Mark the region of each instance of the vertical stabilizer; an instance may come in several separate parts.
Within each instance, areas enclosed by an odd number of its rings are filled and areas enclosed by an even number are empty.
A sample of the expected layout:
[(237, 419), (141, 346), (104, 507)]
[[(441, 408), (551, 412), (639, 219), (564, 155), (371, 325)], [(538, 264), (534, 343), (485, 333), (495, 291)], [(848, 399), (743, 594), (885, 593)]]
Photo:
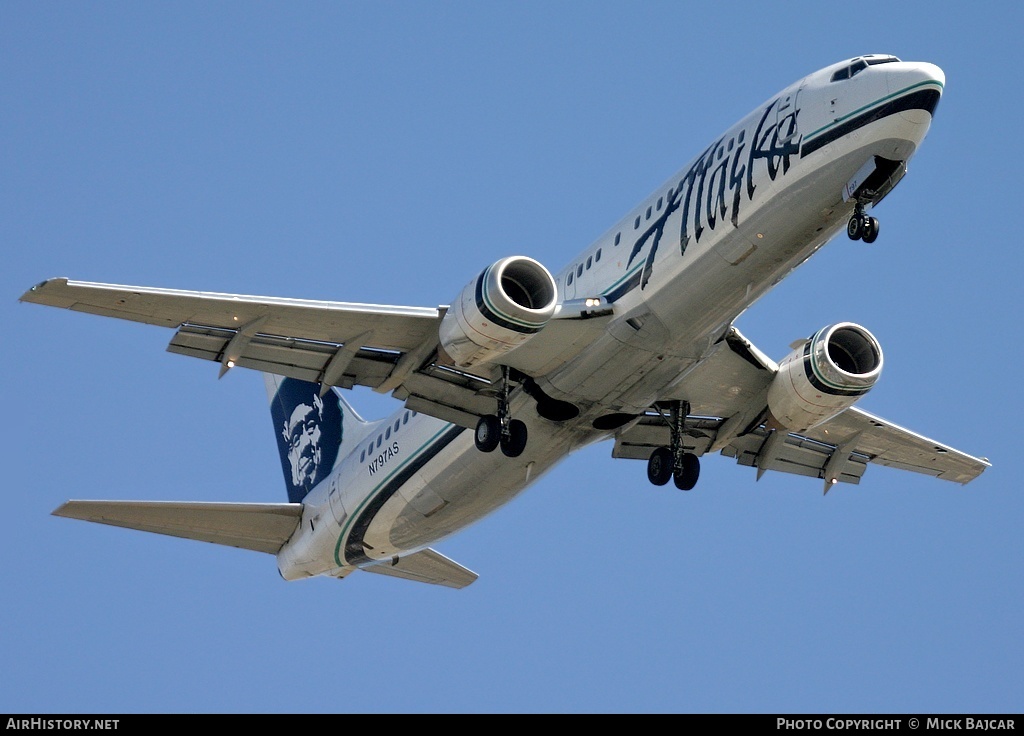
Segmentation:
[(290, 503), (299, 503), (320, 482), (328, 477), (334, 468), (365, 435), (370, 425), (361, 418), (339, 394), (332, 390), (320, 397), (320, 385), (270, 374), (264, 374), (275, 435)]

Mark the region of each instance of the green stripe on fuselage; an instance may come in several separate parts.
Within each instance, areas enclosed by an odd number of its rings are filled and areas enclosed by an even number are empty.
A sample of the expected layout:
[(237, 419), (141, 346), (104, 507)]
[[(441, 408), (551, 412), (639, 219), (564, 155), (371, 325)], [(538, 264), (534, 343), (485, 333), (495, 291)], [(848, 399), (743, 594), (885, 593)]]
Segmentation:
[(804, 139), (805, 142), (810, 142), (830, 129), (838, 125), (842, 124), (848, 120), (861, 114), (872, 108), (876, 107), (916, 89), (929, 86), (937, 87), (940, 91), (943, 89), (943, 84), (934, 79), (914, 84), (897, 92), (889, 94), (861, 107), (854, 111), (837, 119), (826, 125), (808, 134)]
[(611, 292), (635, 274), (644, 265), (644, 261), (642, 260), (629, 270), (628, 269), (625, 275), (616, 281), (611, 285), (602, 291), (601, 294), (603, 296)]
[(443, 427), (423, 444), (415, 450), (401, 463), (397, 466), (368, 494), (364, 498), (358, 507), (349, 515), (338, 537), (334, 555), (335, 561), (338, 566), (345, 566), (340, 557), (340, 550), (344, 539), (350, 531), (352, 525), (361, 513), (388, 483), (393, 478), (409, 464), (419, 457), (443, 434), (454, 425), (446, 422)]

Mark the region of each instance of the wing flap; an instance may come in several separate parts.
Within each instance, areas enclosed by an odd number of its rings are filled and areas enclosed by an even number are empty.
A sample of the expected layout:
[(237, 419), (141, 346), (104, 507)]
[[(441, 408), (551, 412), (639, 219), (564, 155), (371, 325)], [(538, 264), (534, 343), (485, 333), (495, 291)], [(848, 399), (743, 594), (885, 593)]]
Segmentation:
[(975, 457), (899, 426), (853, 406), (835, 417), (805, 433), (810, 438), (836, 445), (854, 442), (857, 451), (868, 456), (873, 463), (921, 473), (963, 484), (970, 482), (991, 465), (987, 459)]
[(430, 548), (400, 558), (395, 562), (388, 562), (362, 568), (365, 571), (404, 579), (455, 588), (463, 588), (471, 584), (478, 578), (477, 574)]
[[(312, 382), (321, 382), (329, 364), (344, 346), (337, 344), (259, 333), (248, 339), (240, 355), (233, 359), (238, 366)], [(214, 327), (187, 324), (180, 327), (167, 347), (169, 352), (212, 361), (220, 362), (236, 332)], [(331, 384), (350, 389), (353, 385), (378, 386), (388, 377), (398, 360), (399, 353), (362, 348), (355, 351), (355, 355), (346, 366), (344, 374), (333, 380)]]
[[(616, 433), (615, 443), (612, 453), (613, 458), (641, 459), (645, 461), (656, 447), (668, 446), (670, 442), (670, 431), (668, 423), (658, 414), (648, 413)], [(717, 418), (688, 416), (685, 422), (683, 445), (686, 451), (700, 456), (708, 452), (716, 437), (723, 420)]]
[(494, 411), (495, 401), (490, 383), (476, 376), (436, 366), (427, 366), (422, 370), (407, 377), (400, 389), (395, 392), (395, 397), (405, 401), (406, 407), (468, 428), (474, 428), (480, 416)]
[[(683, 439), (686, 450), (698, 454), (717, 451), (741, 464), (758, 468), (759, 476), (768, 469), (841, 482), (858, 483), (870, 463), (916, 472), (963, 484), (979, 476), (990, 464), (987, 459), (974, 457), (854, 407), (803, 433), (779, 433), (773, 441), (771, 433), (762, 423), (767, 400), (767, 389), (778, 367), (732, 326), (709, 354), (668, 389), (661, 400), (684, 399), (691, 403), (691, 411), (704, 416), (687, 416), (686, 424), (689, 436)], [(657, 415), (648, 415), (617, 433), (613, 456), (646, 460), (655, 447), (669, 445), (669, 426)]]
[[(980, 475), (990, 464), (986, 459), (976, 458), (895, 425), (854, 407), (808, 432), (779, 434), (779, 441), (769, 443), (771, 432), (763, 425), (727, 441), (720, 454), (735, 459), (738, 464), (758, 468), (759, 474), (771, 470), (819, 478), (835, 477), (838, 482), (859, 483), (869, 462), (965, 484)], [(612, 457), (646, 460), (656, 447), (669, 445), (670, 431), (664, 420), (656, 415), (647, 415), (617, 434)], [(692, 416), (687, 418), (684, 445), (687, 451), (701, 456), (711, 449), (725, 420)]]
[(275, 298), (92, 283), (58, 278), (40, 283), (23, 294), (20, 300), (177, 329), (167, 348), (169, 352), (221, 363), (224, 368), (239, 366), (307, 381), (348, 388), (359, 384), (412, 401), (415, 410), (473, 427), (478, 416), (493, 409), (493, 399), (483, 399), (477, 392), (490, 386), (487, 378), (439, 364), (437, 353), (438, 325), (446, 308), (423, 308)]
[[(770, 432), (762, 425), (752, 431), (732, 439), (721, 451), (721, 455), (735, 459), (739, 465), (758, 468), (759, 474), (770, 470), (823, 479), (826, 466), (836, 450), (835, 446), (796, 434), (783, 434), (778, 436), (778, 440), (769, 444)], [(640, 421), (618, 434), (613, 451), (613, 457), (646, 460), (656, 447), (670, 445), (670, 431), (666, 422), (659, 415), (645, 415)], [(686, 419), (683, 445), (686, 450), (699, 456), (710, 452), (724, 419), (691, 416)], [(858, 484), (865, 471), (868, 458), (860, 453), (848, 451), (849, 458), (837, 469), (839, 482)]]
[[(758, 478), (764, 472), (770, 470), (815, 478), (823, 478), (829, 462), (837, 450), (834, 446), (799, 435), (785, 433), (778, 436), (779, 442), (769, 442), (773, 434), (762, 426), (749, 433), (733, 439), (720, 453), (724, 456), (734, 458), (739, 465), (758, 468)], [(848, 451), (842, 466), (837, 467), (837, 482), (858, 484), (867, 467), (867, 457), (860, 453)]]
[[(869, 414), (854, 407), (814, 429), (801, 433), (782, 433), (778, 442), (768, 443), (771, 433), (764, 425), (726, 441), (720, 452), (724, 456), (734, 458), (738, 464), (758, 468), (759, 474), (771, 470), (824, 479), (828, 475), (840, 482), (859, 483), (869, 463), (916, 472), (963, 484), (975, 478), (991, 465), (987, 460), (970, 456)], [(660, 416), (648, 414), (616, 435), (613, 457), (646, 460), (657, 446), (669, 446), (670, 432), (667, 424)], [(698, 455), (712, 451), (718, 432), (725, 423), (723, 419), (689, 416), (686, 421), (685, 449)]]
[(300, 521), (302, 504), (174, 502), (142, 501), (92, 501), (72, 500), (65, 503), (51, 513), (56, 516), (83, 520), (274, 554), (291, 536)]

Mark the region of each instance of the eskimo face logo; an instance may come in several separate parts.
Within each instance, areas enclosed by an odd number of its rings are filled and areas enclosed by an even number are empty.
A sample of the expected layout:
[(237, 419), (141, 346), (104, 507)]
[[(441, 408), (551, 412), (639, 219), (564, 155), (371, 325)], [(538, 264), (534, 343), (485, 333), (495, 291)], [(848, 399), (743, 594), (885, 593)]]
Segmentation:
[(307, 485), (317, 473), (322, 461), (322, 453), (320, 442), (322, 433), (320, 427), (323, 420), (323, 401), (318, 395), (314, 397), (313, 405), (299, 404), (294, 410), (282, 429), (282, 436), (288, 446), (288, 459), (291, 466), (291, 481), (293, 485), (300, 486)]
[(271, 408), (282, 461), (282, 468), (289, 486), (289, 500), (299, 503), (314, 486), (325, 478), (333, 468), (342, 440), (343, 418), (341, 406), (331, 392), (324, 397), (319, 396), (319, 385), (291, 379), (283, 379)]

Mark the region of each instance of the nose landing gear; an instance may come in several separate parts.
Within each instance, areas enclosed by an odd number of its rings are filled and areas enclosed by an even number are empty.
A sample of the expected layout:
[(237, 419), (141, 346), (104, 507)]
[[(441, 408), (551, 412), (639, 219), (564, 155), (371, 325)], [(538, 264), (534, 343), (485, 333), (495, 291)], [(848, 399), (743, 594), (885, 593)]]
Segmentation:
[(647, 471), (649, 481), (655, 485), (665, 485), (671, 476), (677, 489), (688, 491), (694, 488), (699, 477), (700, 469), (699, 458), (694, 454), (685, 452), (682, 439), (686, 416), (689, 412), (689, 402), (673, 401), (670, 406), (670, 415), (666, 419), (669, 423), (671, 435), (670, 447), (659, 447), (654, 450), (649, 458)]
[(879, 232), (879, 223), (877, 219), (871, 216), (866, 215), (864, 211), (864, 206), (860, 201), (856, 205), (855, 212), (848, 223), (847, 231), (848, 235), (851, 240), (862, 240), (866, 243), (872, 243), (877, 239)]

